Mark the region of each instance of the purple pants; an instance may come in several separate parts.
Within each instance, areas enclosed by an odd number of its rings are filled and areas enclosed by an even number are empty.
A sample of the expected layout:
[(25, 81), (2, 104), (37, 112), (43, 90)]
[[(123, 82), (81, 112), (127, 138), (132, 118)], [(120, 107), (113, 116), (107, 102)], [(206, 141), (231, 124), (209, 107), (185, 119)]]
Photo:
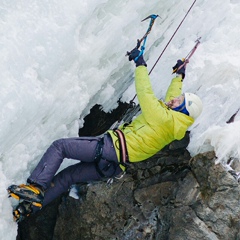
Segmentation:
[[(95, 158), (97, 145), (101, 139), (101, 137), (85, 137), (62, 139), (54, 141), (45, 153), (27, 181), (30, 183), (36, 183), (42, 186), (45, 191), (43, 206), (45, 206), (61, 194), (67, 191), (70, 187), (72, 185), (76, 183), (87, 182), (100, 180), (104, 177), (111, 177), (120, 174), (122, 171), (118, 164), (118, 162), (115, 149), (113, 145), (112, 140), (109, 134), (104, 134), (103, 141), (102, 155), (98, 164), (98, 171), (96, 168)], [(80, 162), (64, 169), (56, 175), (55, 175), (61, 164), (64, 158), (68, 158), (77, 160)], [(101, 175), (99, 172), (100, 169)]]

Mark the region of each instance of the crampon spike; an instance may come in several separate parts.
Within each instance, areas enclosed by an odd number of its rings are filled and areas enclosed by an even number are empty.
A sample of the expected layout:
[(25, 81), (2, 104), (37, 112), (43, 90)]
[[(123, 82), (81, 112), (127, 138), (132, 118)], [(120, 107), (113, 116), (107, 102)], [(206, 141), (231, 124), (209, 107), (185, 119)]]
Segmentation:
[(13, 193), (10, 193), (8, 197), (10, 197), (14, 198), (18, 200), (20, 200), (20, 197)]

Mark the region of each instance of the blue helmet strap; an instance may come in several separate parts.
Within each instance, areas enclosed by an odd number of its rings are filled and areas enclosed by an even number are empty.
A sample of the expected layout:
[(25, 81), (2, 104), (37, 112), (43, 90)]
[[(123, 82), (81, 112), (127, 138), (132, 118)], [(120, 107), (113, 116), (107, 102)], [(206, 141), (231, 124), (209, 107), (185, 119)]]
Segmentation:
[(187, 111), (185, 103), (185, 98), (183, 102), (183, 103), (177, 107), (172, 109), (172, 110), (180, 112), (185, 114), (189, 116), (189, 112)]

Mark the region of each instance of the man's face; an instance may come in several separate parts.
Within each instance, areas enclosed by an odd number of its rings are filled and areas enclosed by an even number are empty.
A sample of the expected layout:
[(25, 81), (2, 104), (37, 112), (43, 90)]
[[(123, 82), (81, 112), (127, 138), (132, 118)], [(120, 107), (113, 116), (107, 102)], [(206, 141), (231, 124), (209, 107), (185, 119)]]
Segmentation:
[(173, 99), (166, 103), (166, 104), (169, 108), (173, 109), (179, 106), (183, 103), (184, 99), (184, 95), (181, 95)]

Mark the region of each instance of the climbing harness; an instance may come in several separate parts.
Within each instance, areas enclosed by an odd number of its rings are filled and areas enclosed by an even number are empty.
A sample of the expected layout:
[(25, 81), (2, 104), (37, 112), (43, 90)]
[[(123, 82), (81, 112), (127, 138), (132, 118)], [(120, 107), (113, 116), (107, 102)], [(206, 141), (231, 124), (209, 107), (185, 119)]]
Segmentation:
[[(127, 168), (129, 164), (129, 160), (127, 148), (125, 137), (123, 133), (120, 129), (115, 129), (113, 130), (116, 135), (117, 135), (119, 144), (119, 153), (120, 155), (119, 164), (123, 166), (127, 169)], [(119, 180), (126, 174), (126, 171), (123, 171), (120, 175), (112, 177), (110, 177), (107, 181), (107, 186), (111, 186), (114, 181), (114, 179)]]
[[(102, 136), (101, 138), (98, 142), (96, 148), (95, 152), (96, 151), (94, 160), (95, 164), (95, 167), (100, 176), (103, 178), (107, 177), (108, 178), (112, 178), (114, 175), (116, 171), (118, 166), (121, 165), (125, 167), (128, 165), (129, 161), (126, 143), (124, 135), (121, 130), (118, 129), (114, 130), (118, 138), (119, 143), (119, 147), (120, 159), (119, 163), (116, 162), (112, 160), (109, 160), (105, 159), (105, 160), (110, 163), (103, 169), (100, 169), (99, 164), (102, 158), (103, 149), (104, 143), (104, 139)], [(114, 170), (111, 176), (105, 176), (104, 172), (102, 171), (107, 171), (112, 165), (114, 169)]]
[(120, 164), (124, 166), (125, 167), (127, 167), (127, 165), (129, 162), (128, 152), (127, 149), (125, 137), (123, 133), (120, 129), (117, 129), (113, 131), (117, 134), (118, 137), (119, 143), (120, 160)]
[(96, 169), (99, 174), (101, 177), (105, 177), (105, 176), (99, 167), (99, 163), (102, 157), (102, 156), (104, 141), (102, 137), (98, 142), (96, 148), (96, 152), (94, 160)]
[[(140, 52), (138, 56), (133, 60), (136, 61), (137, 61), (140, 56), (144, 54), (145, 48), (147, 37), (150, 33), (152, 29), (152, 27), (157, 17), (159, 17), (159, 15), (157, 15), (153, 14), (149, 16), (142, 20), (142, 22), (148, 19), (151, 19), (147, 30), (143, 37), (139, 40), (138, 38), (137, 42), (137, 46), (133, 49), (139, 49), (140, 45), (141, 47), (141, 51)], [(132, 51), (126, 53), (126, 56), (129, 56), (130, 55)], [(143, 43), (142, 47), (141, 44), (143, 41)]]
[(97, 171), (102, 178), (108, 178), (108, 176), (105, 176), (104, 172), (102, 171), (107, 171), (112, 165), (114, 169), (114, 170), (111, 176), (109, 177), (112, 177), (115, 173), (118, 165), (119, 164), (114, 161), (105, 159), (108, 163), (108, 164), (104, 169), (100, 169), (99, 164), (102, 158), (103, 149), (104, 143), (104, 138), (102, 137), (98, 142), (96, 148), (96, 152), (94, 160), (95, 164), (95, 167)]
[(107, 182), (107, 186), (109, 187), (113, 184), (114, 180), (114, 179), (119, 180), (120, 180), (125, 176), (126, 172), (126, 171), (122, 172), (121, 174), (108, 179)]

